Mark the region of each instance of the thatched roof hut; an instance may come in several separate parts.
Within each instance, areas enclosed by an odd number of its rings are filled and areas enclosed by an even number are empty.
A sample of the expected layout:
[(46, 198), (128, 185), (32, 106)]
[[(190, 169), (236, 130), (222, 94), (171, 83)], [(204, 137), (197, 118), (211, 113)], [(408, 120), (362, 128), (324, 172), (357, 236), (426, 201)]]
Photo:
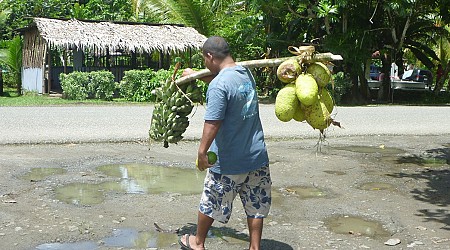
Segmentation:
[(81, 21), (74, 19), (68, 20), (64, 20), (41, 18), (34, 18), (34, 22), (42, 38), (51, 46), (68, 49), (74, 47), (82, 50), (89, 49), (94, 50), (94, 48), (103, 51), (123, 50), (128, 52), (149, 53), (153, 51), (158, 50), (166, 53), (171, 52), (185, 51), (191, 48), (200, 48), (206, 38), (197, 32), (194, 28), (177, 25), (161, 25), (123, 22), (119, 23), (87, 21)]
[[(40, 93), (49, 93), (54, 87), (51, 82), (59, 82), (59, 73), (75, 70), (82, 71), (88, 71), (97, 70), (102, 67), (111, 70), (110, 61), (111, 56), (118, 55), (126, 55), (136, 57), (136, 55), (150, 55), (155, 52), (159, 54), (159, 59), (158, 67), (163, 67), (164, 60), (168, 59), (170, 55), (198, 50), (207, 38), (200, 34), (193, 28), (180, 25), (152, 24), (125, 22), (88, 21), (41, 18), (33, 18), (32, 24), (23, 30), (24, 37), (23, 58), (23, 72), (22, 81), (25, 89), (36, 90)], [(86, 57), (107, 58), (101, 65), (88, 65), (83, 61)], [(66, 56), (70, 51), (73, 62), (63, 63), (63, 69), (57, 67), (54, 61)], [(116, 80), (121, 80), (124, 68), (116, 73)], [(56, 56), (51, 54), (52, 51), (57, 51), (62, 55)], [(35, 81), (35, 79), (43, 79), (40, 81)], [(73, 68), (69, 67), (72, 63)]]

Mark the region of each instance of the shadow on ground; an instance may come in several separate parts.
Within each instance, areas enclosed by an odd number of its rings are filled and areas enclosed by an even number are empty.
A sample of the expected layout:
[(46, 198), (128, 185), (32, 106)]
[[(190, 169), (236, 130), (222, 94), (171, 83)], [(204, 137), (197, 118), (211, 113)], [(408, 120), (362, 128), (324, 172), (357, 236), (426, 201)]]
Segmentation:
[[(426, 169), (414, 172), (415, 173), (400, 173), (390, 174), (388, 175), (397, 178), (410, 178), (426, 183), (426, 188), (414, 188), (411, 192), (412, 196), (417, 200), (441, 207), (443, 209), (420, 209), (416, 215), (423, 218), (424, 221), (438, 222), (445, 225), (441, 229), (450, 230), (450, 211), (448, 208), (450, 204), (450, 169), (440, 169), (426, 168)], [(427, 150), (427, 154), (432, 155), (436, 159), (441, 160), (442, 164), (450, 165), (450, 144), (446, 144), (441, 148)], [(408, 158), (403, 157), (397, 160), (400, 162), (407, 162), (416, 164), (420, 166), (424, 166), (424, 159), (419, 156), (409, 156)]]
[[(249, 238), (248, 235), (229, 227), (217, 227), (211, 226), (208, 237), (211, 238), (217, 238), (225, 242), (230, 242), (230, 239), (243, 242), (249, 242)], [(270, 239), (263, 239), (261, 242), (261, 249), (266, 250), (293, 250), (293, 247), (285, 243)], [(183, 226), (178, 232), (180, 236), (185, 234), (189, 234), (194, 235), (197, 228), (195, 224), (190, 223), (186, 226)]]

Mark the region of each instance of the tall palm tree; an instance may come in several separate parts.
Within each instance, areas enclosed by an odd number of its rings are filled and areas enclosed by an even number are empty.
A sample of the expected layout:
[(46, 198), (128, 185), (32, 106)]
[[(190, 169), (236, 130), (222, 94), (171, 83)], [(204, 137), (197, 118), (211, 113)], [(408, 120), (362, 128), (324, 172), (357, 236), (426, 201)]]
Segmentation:
[(211, 27), (209, 26), (214, 18), (210, 6), (198, 0), (132, 0), (132, 4), (136, 20), (140, 18), (143, 14), (144, 18), (155, 19), (160, 19), (158, 20), (152, 20), (164, 23), (180, 23), (197, 29), (201, 34), (208, 35)]
[(141, 17), (155, 21), (176, 23), (180, 23), (197, 29), (201, 33), (207, 36), (212, 32), (213, 26), (215, 21), (218, 21), (218, 17), (222, 14), (227, 12), (228, 7), (242, 1), (236, 0), (131, 0), (132, 6), (136, 20), (142, 19)]

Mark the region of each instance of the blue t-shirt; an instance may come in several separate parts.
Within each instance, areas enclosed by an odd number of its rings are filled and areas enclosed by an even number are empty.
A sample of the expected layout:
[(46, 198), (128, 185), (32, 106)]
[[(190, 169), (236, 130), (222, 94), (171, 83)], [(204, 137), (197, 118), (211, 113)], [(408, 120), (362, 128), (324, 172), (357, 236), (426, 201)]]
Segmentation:
[(269, 163), (261, 121), (259, 116), (258, 99), (255, 82), (249, 71), (241, 65), (222, 69), (217, 76), (209, 84), (206, 96), (206, 112), (204, 118), (206, 120), (221, 120), (222, 122), (218, 132), (209, 149), (218, 155), (218, 160), (211, 170), (216, 173), (225, 174), (240, 174), (252, 171), (261, 168)]

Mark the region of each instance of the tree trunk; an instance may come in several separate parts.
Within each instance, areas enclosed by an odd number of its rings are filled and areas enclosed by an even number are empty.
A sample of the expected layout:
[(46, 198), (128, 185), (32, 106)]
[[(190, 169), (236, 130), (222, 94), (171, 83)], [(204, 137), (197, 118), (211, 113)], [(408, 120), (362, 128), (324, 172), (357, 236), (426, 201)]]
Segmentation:
[(4, 94), (3, 89), (3, 79), (2, 70), (0, 67), (0, 96), (3, 96), (3, 92)]
[(437, 81), (436, 82), (434, 90), (434, 94), (437, 95), (438, 95), (441, 90), (442, 89), (446, 79), (447, 79), (447, 77), (450, 72), (450, 64), (447, 64), (443, 74), (441, 78)]
[(390, 87), (391, 81), (390, 74), (391, 64), (392, 58), (391, 60), (391, 55), (386, 55), (388, 56), (383, 56), (381, 57), (382, 63), (382, 71), (384, 74), (384, 76), (382, 80), (382, 90), (383, 88), (382, 99), (385, 101), (389, 101), (390, 99), (391, 88)]

